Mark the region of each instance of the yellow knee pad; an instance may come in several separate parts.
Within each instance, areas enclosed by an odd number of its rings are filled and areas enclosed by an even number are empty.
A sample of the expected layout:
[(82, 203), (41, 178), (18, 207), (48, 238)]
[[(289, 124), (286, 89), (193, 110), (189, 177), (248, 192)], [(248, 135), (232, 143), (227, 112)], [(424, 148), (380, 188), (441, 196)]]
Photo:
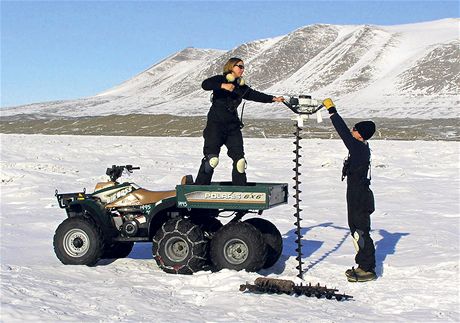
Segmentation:
[(219, 162), (219, 159), (217, 155), (209, 155), (204, 158), (203, 157), (204, 172), (208, 174), (213, 173), (214, 170), (217, 166)]
[(212, 157), (209, 160), (209, 164), (213, 169), (217, 167), (219, 163), (219, 158), (216, 156)]
[(245, 173), (246, 168), (247, 166), (245, 158), (242, 158), (238, 160), (236, 164), (236, 170), (240, 173)]
[(357, 253), (360, 252), (358, 251), (364, 247), (364, 241), (363, 236), (362, 238), (363, 232), (360, 230), (356, 230), (352, 235), (352, 241), (356, 250)]

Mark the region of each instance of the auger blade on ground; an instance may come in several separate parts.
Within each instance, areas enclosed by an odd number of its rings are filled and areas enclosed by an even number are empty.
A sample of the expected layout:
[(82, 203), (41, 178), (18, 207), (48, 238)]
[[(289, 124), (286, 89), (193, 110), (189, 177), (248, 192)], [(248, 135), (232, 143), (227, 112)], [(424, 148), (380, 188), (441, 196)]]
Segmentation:
[(307, 286), (302, 284), (296, 285), (293, 281), (273, 278), (260, 277), (255, 280), (253, 285), (248, 283), (240, 285), (240, 291), (246, 291), (252, 293), (284, 294), (299, 296), (315, 297), (319, 299), (324, 298), (330, 300), (334, 298), (338, 301), (352, 299), (351, 295), (337, 293), (339, 289), (334, 289), (328, 288), (319, 284), (313, 285), (310, 282)]

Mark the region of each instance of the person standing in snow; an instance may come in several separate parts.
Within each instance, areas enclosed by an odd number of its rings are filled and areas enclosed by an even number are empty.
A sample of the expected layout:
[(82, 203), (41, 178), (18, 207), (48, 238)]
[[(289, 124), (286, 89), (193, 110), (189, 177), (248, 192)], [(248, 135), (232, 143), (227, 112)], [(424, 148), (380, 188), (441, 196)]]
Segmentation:
[(353, 127), (351, 132), (346, 124), (339, 114), (332, 100), (330, 98), (323, 100), (323, 105), (328, 111), (333, 125), (347, 148), (349, 152), (348, 158), (344, 163), (344, 167), (342, 171), (342, 180), (347, 176), (347, 193), (346, 193), (348, 217), (348, 222), (352, 237), (352, 240), (357, 251), (355, 262), (359, 265), (356, 269), (353, 267), (345, 272), (348, 280), (352, 282), (361, 282), (373, 280), (377, 278), (375, 271), (375, 250), (374, 243), (370, 235), (371, 225), (370, 216), (375, 210), (374, 198), (373, 193), (370, 188), (370, 150), (367, 140), (371, 138), (375, 132), (375, 124), (371, 121), (363, 121), (359, 122)]
[(207, 79), (202, 82), (202, 88), (207, 91), (213, 91), (212, 98), (212, 104), (207, 117), (207, 123), (203, 132), (204, 142), (203, 154), (204, 154), (195, 183), (197, 185), (210, 185), (214, 170), (218, 164), (221, 146), (225, 145), (228, 150), (228, 156), (233, 160), (232, 179), (232, 185), (246, 185), (247, 179), (245, 171), (246, 167), (246, 161), (244, 157), (243, 139), (241, 130), (242, 124), (238, 116), (237, 109), (243, 99), (265, 103), (280, 102), (284, 101), (284, 97), (277, 97), (259, 92), (253, 89), (247, 85), (242, 77), (245, 67), (242, 59), (235, 57), (229, 59), (223, 68), (223, 74), (213, 76)]

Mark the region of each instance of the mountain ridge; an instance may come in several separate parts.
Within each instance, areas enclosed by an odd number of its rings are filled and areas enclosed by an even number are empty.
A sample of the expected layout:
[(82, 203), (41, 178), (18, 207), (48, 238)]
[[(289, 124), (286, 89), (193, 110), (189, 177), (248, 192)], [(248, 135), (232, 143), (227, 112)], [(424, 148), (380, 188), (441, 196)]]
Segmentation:
[[(201, 83), (205, 78), (220, 73), (223, 65), (229, 57), (241, 57), (246, 63), (245, 79), (253, 88), (270, 94), (285, 95), (309, 94), (317, 98), (332, 97), (343, 115), (350, 117), (372, 116), (377, 117), (458, 118), (460, 71), (460, 41), (458, 36), (459, 18), (449, 18), (435, 21), (392, 26), (314, 24), (301, 27), (287, 34), (272, 38), (261, 39), (242, 44), (228, 51), (209, 49), (186, 48), (169, 56), (128, 80), (92, 97), (74, 100), (58, 101), (1, 109), (2, 116), (21, 114), (82, 116), (136, 113), (186, 115), (205, 115), (209, 107), (209, 93), (201, 90)], [(292, 114), (280, 104), (267, 105), (250, 102), (244, 114), (253, 117), (289, 118)]]

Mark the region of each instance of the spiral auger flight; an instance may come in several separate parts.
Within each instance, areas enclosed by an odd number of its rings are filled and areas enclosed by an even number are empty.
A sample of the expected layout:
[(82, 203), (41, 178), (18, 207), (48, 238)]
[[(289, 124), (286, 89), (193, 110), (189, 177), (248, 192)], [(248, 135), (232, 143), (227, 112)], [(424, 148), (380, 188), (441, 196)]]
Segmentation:
[(301, 283), (296, 285), (293, 281), (289, 280), (261, 277), (260, 277), (255, 280), (253, 284), (246, 283), (241, 285), (239, 290), (243, 292), (277, 294), (285, 294), (299, 296), (315, 297), (319, 299), (324, 298), (329, 300), (334, 299), (338, 301), (343, 301), (353, 299), (353, 296), (345, 294), (338, 293), (338, 289), (333, 288), (329, 288), (326, 286), (321, 286), (319, 283), (315, 285), (310, 283), (304, 285)]
[(301, 218), (300, 214), (302, 210), (300, 207), (300, 201), (301, 203), (300, 194), (301, 193), (300, 186), (301, 182), (299, 178), (301, 174), (299, 170), (301, 165), (300, 162), (300, 149), (302, 148), (300, 145), (300, 141), (302, 138), (300, 135), (301, 128), (297, 123), (295, 124), (296, 130), (294, 133), (295, 137), (294, 145), (295, 143), (295, 151), (294, 149), (295, 158), (293, 159), (295, 166), (293, 170), (295, 174), (293, 178), (295, 183), (294, 188), (295, 192), (293, 196), (295, 199), (295, 203), (294, 205), (295, 211), (294, 215), (296, 219), (295, 224), (294, 222), (295, 228), (296, 238), (295, 242), (297, 246), (295, 250), (297, 253), (296, 261), (297, 259), (298, 264), (296, 268), (299, 273), (296, 277), (303, 279), (302, 260), (302, 245), (301, 222), (302, 218)]
[(303, 279), (302, 260), (302, 246), (301, 221), (302, 219), (300, 214), (302, 210), (299, 205), (301, 201), (300, 196), (301, 191), (300, 186), (301, 183), (299, 179), (301, 174), (299, 170), (301, 165), (300, 162), (300, 148), (301, 150), (300, 141), (302, 138), (300, 134), (305, 120), (309, 118), (309, 116), (316, 113), (318, 122), (321, 122), (321, 115), (319, 111), (322, 107), (321, 101), (313, 100), (309, 95), (301, 95), (297, 97), (291, 97), (287, 100), (283, 102), (289, 109), (297, 115), (294, 121), (296, 119), (294, 137), (295, 135), (295, 151), (294, 149), (295, 156), (294, 160), (295, 166), (293, 169), (295, 175), (293, 179), (295, 183), (293, 189), (294, 187), (295, 192), (293, 196), (295, 199), (295, 205), (294, 203), (296, 222), (294, 222), (296, 238), (295, 242), (297, 246), (296, 249), (297, 255), (296, 259), (298, 263), (297, 267), (298, 273), (297, 277)]

